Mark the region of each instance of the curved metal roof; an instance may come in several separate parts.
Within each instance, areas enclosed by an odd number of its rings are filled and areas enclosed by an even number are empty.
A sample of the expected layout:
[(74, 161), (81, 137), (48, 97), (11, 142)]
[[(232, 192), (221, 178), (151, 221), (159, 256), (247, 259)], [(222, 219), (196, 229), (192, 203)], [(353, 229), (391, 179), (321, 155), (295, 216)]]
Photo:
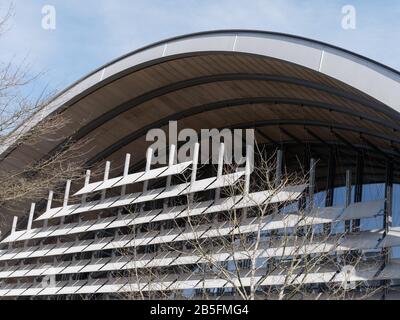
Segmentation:
[[(390, 144), (399, 143), (400, 79), (399, 72), (367, 58), (324, 43), (300, 37), (277, 33), (245, 30), (222, 30), (187, 35), (165, 40), (132, 52), (100, 68), (77, 82), (57, 96), (48, 106), (26, 125), (15, 132), (15, 137), (0, 149), (3, 160), (0, 164), (0, 170), (21, 167), (31, 160), (39, 159), (58, 147), (61, 141), (47, 140), (33, 150), (24, 145), (13, 148), (13, 143), (22, 130), (28, 130), (52, 112), (64, 112), (74, 120), (70, 127), (64, 129), (60, 135), (79, 139), (88, 136), (96, 137), (96, 149), (88, 158), (89, 162), (111, 157), (125, 147), (140, 149), (145, 145), (140, 140), (150, 128), (165, 126), (169, 120), (182, 120), (182, 125), (193, 127), (209, 122), (212, 127), (232, 126), (236, 127), (253, 126), (286, 126), (294, 129), (293, 135), (302, 136), (299, 128), (312, 127), (336, 129), (349, 133), (348, 140), (352, 140), (351, 132), (365, 134)], [(279, 109), (272, 110), (274, 105), (279, 105)], [(298, 117), (292, 113), (300, 111)], [(325, 135), (321, 130), (317, 135)]]

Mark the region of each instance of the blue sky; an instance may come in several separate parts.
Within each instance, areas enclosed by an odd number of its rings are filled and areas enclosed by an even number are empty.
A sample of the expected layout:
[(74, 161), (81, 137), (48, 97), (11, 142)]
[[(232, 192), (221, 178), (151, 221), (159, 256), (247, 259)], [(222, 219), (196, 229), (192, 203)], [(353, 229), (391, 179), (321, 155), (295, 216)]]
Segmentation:
[[(375, 1), (371, 0), (355, 1), (313, 0), (303, 1), (295, 0), (150, 0), (19, 0), (13, 0), (15, 7), (15, 15), (10, 22), (10, 30), (0, 38), (0, 61), (5, 62), (12, 58), (17, 61), (26, 58), (36, 72), (47, 72), (41, 81), (49, 84), (51, 88), (61, 89), (105, 63), (121, 55), (153, 42), (173, 36), (204, 30), (234, 28), (269, 30), (299, 35), (323, 41), (351, 50), (388, 65), (396, 69), (400, 69), (400, 1), (396, 0)], [(356, 10), (357, 25), (355, 30), (344, 30), (341, 26), (342, 14), (341, 10), (344, 5), (353, 5)], [(57, 14), (55, 30), (44, 30), (41, 25), (43, 15), (41, 11), (44, 5), (54, 5)], [(11, 0), (0, 0), (0, 10), (4, 10)]]

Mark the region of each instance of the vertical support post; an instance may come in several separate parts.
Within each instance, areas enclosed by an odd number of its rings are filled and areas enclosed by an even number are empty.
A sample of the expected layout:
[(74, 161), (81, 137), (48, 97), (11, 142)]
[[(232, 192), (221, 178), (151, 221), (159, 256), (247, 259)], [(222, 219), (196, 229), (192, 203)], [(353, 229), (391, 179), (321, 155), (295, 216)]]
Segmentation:
[[(50, 210), (51, 209), (54, 192), (53, 191), (49, 191), (48, 199), (46, 208), (46, 212)], [(46, 218), (43, 223), (43, 227), (47, 227), (48, 225), (48, 221)]]
[(250, 190), (250, 183), (251, 169), (251, 165), (252, 149), (250, 145), (247, 145), (246, 148), (246, 160), (245, 175), (245, 179), (244, 194), (247, 195), (249, 194)]
[[(172, 167), (174, 165), (175, 161), (176, 146), (175, 145), (171, 145), (170, 148), (168, 164), (169, 167)], [(171, 184), (172, 176), (170, 175), (171, 176), (167, 176), (167, 180), (166, 187), (168, 188)]]
[[(131, 159), (131, 154), (127, 153), (126, 156), (124, 166), (123, 177), (124, 177), (128, 176), (129, 172), (130, 161)], [(124, 196), (126, 193), (126, 185), (123, 185), (121, 189), (121, 196)]]
[[(146, 172), (150, 171), (151, 167), (152, 158), (153, 154), (153, 150), (152, 148), (148, 148), (147, 150), (146, 159), (146, 165), (145, 170)], [(143, 192), (147, 191), (148, 187), (148, 180), (145, 180), (143, 184)]]
[[(362, 201), (363, 180), (363, 176), (364, 164), (363, 157), (361, 153), (357, 153), (356, 177), (355, 191), (354, 198), (354, 202), (357, 203)], [(352, 231), (357, 233), (360, 229), (360, 219), (354, 219), (352, 222)]]
[[(192, 169), (190, 185), (190, 189), (191, 189), (196, 180), (197, 174), (198, 163), (199, 153), (199, 143), (196, 143), (194, 146), (193, 161), (192, 165)], [(190, 202), (193, 202), (193, 197), (195, 196), (191, 193), (190, 192), (189, 198)]]
[(194, 147), (193, 161), (192, 166), (191, 180), (191, 184), (192, 184), (196, 181), (197, 173), (198, 162), (199, 152), (199, 143), (196, 143)]
[[(385, 192), (384, 217), (383, 221), (384, 233), (385, 235), (389, 232), (392, 225), (392, 216), (393, 182), (393, 164), (392, 160), (388, 159), (387, 158), (386, 167)], [(391, 248), (385, 248), (382, 250), (383, 260), (383, 264), (382, 268), (384, 268), (390, 261), (391, 252)], [(388, 294), (388, 292), (390, 281), (383, 281), (382, 286), (383, 284), (384, 290), (382, 298), (385, 301)]]
[(393, 186), (393, 163), (391, 160), (387, 160), (386, 167), (385, 196), (385, 200), (384, 213), (385, 211), (384, 220), (384, 225), (385, 233), (389, 232), (390, 227), (391, 229), (392, 223), (392, 208)]
[[(170, 147), (169, 158), (168, 162), (168, 166), (171, 167), (173, 166), (175, 162), (176, 146), (173, 144), (171, 144)], [(172, 178), (172, 177), (173, 176), (169, 175), (166, 180), (166, 188), (169, 188), (171, 184)], [(168, 199), (165, 199), (163, 205), (165, 210), (168, 206)]]
[[(92, 171), (88, 170), (86, 172), (84, 186), (85, 187), (89, 184), (90, 180), (91, 172)], [(86, 203), (87, 195), (88, 194), (83, 194), (82, 197), (82, 204)]]
[[(153, 149), (152, 148), (148, 148), (146, 154), (146, 161), (145, 172), (146, 172), (150, 171), (151, 167), (153, 153)], [(149, 182), (150, 181), (146, 180), (143, 183), (143, 192), (145, 192), (148, 190), (148, 186)], [(140, 211), (141, 212), (143, 212), (145, 205), (144, 203), (143, 203), (139, 205)]]
[[(328, 172), (327, 190), (326, 193), (325, 206), (328, 207), (332, 207), (333, 205), (334, 191), (334, 187), (336, 171), (336, 162), (335, 151), (332, 146), (329, 153)], [(329, 234), (331, 231), (331, 225), (332, 224), (328, 223), (324, 225), (324, 230), (325, 234)]]
[(316, 164), (315, 159), (311, 158), (310, 163), (309, 190), (309, 205), (311, 210), (314, 206), (314, 202), (315, 186), (315, 166)]
[[(131, 157), (131, 154), (127, 153), (125, 159), (123, 175), (123, 177), (125, 177), (129, 175), (129, 169)], [(125, 185), (124, 184), (121, 188), (121, 196), (123, 196), (126, 194), (126, 190), (127, 186)], [(122, 210), (124, 209), (120, 208), (118, 210), (118, 216), (120, 216), (122, 212)]]
[(27, 230), (31, 230), (32, 228), (33, 218), (35, 210), (35, 203), (32, 203), (31, 206), (28, 220), (27, 229)]
[(71, 184), (71, 180), (68, 180), (66, 183), (65, 193), (64, 195), (63, 204), (64, 209), (68, 204), (69, 197)]
[(275, 180), (275, 186), (278, 187), (281, 182), (282, 172), (283, 153), (282, 151), (283, 150), (278, 150), (277, 153), (276, 169)]
[[(304, 173), (310, 173), (310, 152), (307, 144), (304, 145), (303, 161)], [(299, 199), (298, 203), (298, 207), (300, 211), (303, 211), (307, 209), (307, 195), (309, 195), (309, 188), (304, 191)]]
[[(345, 204), (346, 209), (351, 203), (351, 199), (352, 177), (351, 170), (346, 170), (346, 185)], [(347, 233), (351, 231), (351, 222), (350, 220), (346, 220), (345, 223), (345, 232)]]
[[(307, 205), (307, 199), (305, 199), (305, 208), (309, 213), (310, 211), (310, 214), (314, 207), (315, 182), (315, 178), (316, 174), (315, 175), (316, 167), (316, 162), (314, 158), (309, 159), (309, 176), (308, 197), (308, 208)], [(308, 225), (310, 226), (304, 226), (303, 231), (303, 235), (304, 235), (309, 238), (311, 238), (313, 233), (313, 229), (312, 225)]]
[(48, 199), (46, 209), (46, 211), (49, 211), (51, 208), (53, 197), (53, 193), (54, 195), (53, 191), (49, 191)]
[[(67, 207), (69, 198), (71, 184), (71, 180), (68, 180), (66, 183), (65, 193), (64, 195), (63, 206), (64, 208)], [(62, 218), (61, 216), (61, 224), (64, 224), (65, 219), (64, 215)]]
[[(103, 181), (107, 181), (109, 177), (110, 169), (111, 164), (110, 161), (107, 161), (105, 167), (104, 176)], [(104, 200), (106, 196), (106, 191), (108, 190), (104, 189), (102, 192), (101, 200), (103, 201)]]
[[(246, 145), (246, 154), (245, 175), (245, 181), (244, 185), (243, 196), (245, 197), (246, 201), (249, 201), (250, 185), (251, 179), (250, 181), (252, 168), (251, 169), (253, 155), (254, 155), (252, 147), (250, 145)], [(244, 208), (243, 209), (243, 217), (247, 217), (248, 208), (246, 207)]]
[[(221, 178), (223, 173), (224, 157), (225, 150), (225, 146), (224, 143), (222, 143), (220, 144), (218, 162), (217, 175), (217, 179)], [(219, 200), (221, 191), (218, 187), (215, 191), (215, 200)]]
[(19, 217), (15, 216), (13, 218), (12, 228), (11, 230), (11, 234), (14, 234), (16, 231), (17, 226), (18, 218)]

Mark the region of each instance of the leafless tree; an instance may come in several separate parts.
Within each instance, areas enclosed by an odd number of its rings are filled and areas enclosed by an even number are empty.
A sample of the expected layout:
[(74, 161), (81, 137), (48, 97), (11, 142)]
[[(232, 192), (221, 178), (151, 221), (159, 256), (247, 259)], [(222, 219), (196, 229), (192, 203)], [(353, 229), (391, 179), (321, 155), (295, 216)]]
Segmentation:
[[(0, 145), (2, 152), (2, 160), (12, 156), (8, 151), (24, 145), (34, 150), (42, 140), (52, 138), (51, 134), (69, 123), (69, 119), (59, 113), (45, 117), (43, 111), (55, 92), (49, 92), (45, 88), (39, 95), (29, 93), (31, 88), (43, 74), (33, 74), (27, 61), (17, 62), (13, 59), (9, 61), (0, 61)], [(27, 165), (19, 169), (0, 168), (0, 206), (3, 210), (0, 214), (0, 226), (4, 224), (11, 211), (15, 215), (27, 213), (21, 209), (26, 207), (26, 202), (41, 199), (48, 190), (64, 184), (65, 180), (80, 177), (82, 165), (82, 157), (83, 147), (88, 141), (74, 142), (66, 140), (64, 146), (57, 151), (40, 160), (34, 161), (29, 160)], [(0, 14), (0, 38), (8, 29), (14, 13), (14, 9), (11, 5), (4, 14)]]
[[(339, 250), (340, 240), (348, 233), (335, 231), (334, 222), (329, 233), (323, 226), (330, 221), (317, 211), (318, 204), (309, 199), (307, 192), (309, 172), (291, 173), (282, 172), (277, 179), (276, 154), (266, 157), (263, 151), (258, 150), (259, 158), (252, 172), (250, 181), (243, 180), (215, 193), (215, 203), (223, 203), (227, 198), (235, 199), (226, 209), (212, 214), (198, 215), (194, 213), (196, 205), (200, 200), (189, 196), (183, 202), (187, 207), (186, 214), (171, 222), (155, 222), (144, 226), (132, 228), (136, 234), (141, 227), (140, 236), (150, 236), (168, 234), (170, 229), (174, 229), (174, 234), (184, 235), (181, 242), (165, 242), (145, 248), (145, 252), (137, 253), (138, 248), (124, 248), (120, 253), (130, 260), (129, 270), (122, 275), (130, 284), (123, 297), (129, 299), (189, 299), (193, 298), (210, 299), (222, 299), (227, 296), (246, 300), (263, 299), (363, 299), (374, 297), (383, 289), (379, 286), (369, 286), (367, 280), (360, 275), (358, 281), (349, 280), (356, 270), (363, 272), (373, 269), (382, 261), (381, 252), (370, 253), (365, 263), (366, 255), (356, 250)], [(193, 284), (192, 290), (183, 290), (178, 283), (187, 281)], [(231, 205), (240, 199), (247, 204), (237, 208)], [(231, 166), (224, 169), (227, 175), (239, 169)], [(215, 279), (216, 286), (207, 284), (206, 279)], [(197, 280), (203, 287), (195, 285)], [(337, 280), (330, 281), (335, 275)], [(173, 205), (182, 205), (182, 201)]]

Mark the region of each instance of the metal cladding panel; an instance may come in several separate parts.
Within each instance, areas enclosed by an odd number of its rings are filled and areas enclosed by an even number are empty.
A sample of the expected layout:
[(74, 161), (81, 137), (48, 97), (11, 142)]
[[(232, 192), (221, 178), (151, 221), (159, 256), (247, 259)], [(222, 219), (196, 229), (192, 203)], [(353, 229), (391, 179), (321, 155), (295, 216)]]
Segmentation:
[(135, 183), (142, 182), (154, 179), (158, 177), (169, 168), (167, 167), (159, 167), (161, 168), (153, 169), (148, 171), (136, 180)]
[(235, 50), (239, 52), (247, 52), (264, 55), (298, 64), (314, 70), (318, 70), (321, 58), (322, 50), (316, 47), (310, 46), (310, 44), (304, 41), (296, 39), (284, 38), (279, 36), (269, 35), (264, 36), (262, 35), (243, 35), (239, 34), (238, 36)]
[(43, 229), (39, 232), (34, 235), (38, 238), (44, 238), (48, 237), (48, 236), (59, 228), (59, 226), (57, 225), (55, 226), (51, 226)]
[(126, 185), (132, 184), (136, 182), (139, 178), (145, 174), (145, 172), (140, 172), (136, 173), (130, 174), (125, 177), (124, 177), (112, 187), (120, 187)]
[(87, 220), (81, 222), (76, 226), (73, 228), (68, 230), (66, 234), (71, 234), (82, 233), (88, 231), (88, 230), (95, 222), (95, 220)]
[(105, 218), (93, 221), (94, 223), (86, 230), (87, 232), (92, 231), (99, 230), (103, 230), (107, 229), (110, 224), (118, 218), (116, 217), (108, 217), (110, 218)]
[(72, 261), (63, 261), (65, 262), (61, 262), (57, 263), (46, 270), (45, 273), (47, 275), (53, 275), (62, 274), (62, 273), (67, 267), (71, 265)]
[(63, 270), (59, 273), (62, 274), (72, 274), (79, 273), (89, 262), (90, 264), (90, 260), (77, 260), (75, 261), (74, 261), (68, 266)]
[[(0, 279), (6, 278), (8, 277), (14, 272), (18, 269), (18, 266), (8, 266), (10, 267), (5, 267), (0, 270)], [(1, 289), (1, 285), (0, 287)]]
[(81, 206), (80, 204), (74, 204), (76, 205), (71, 205), (64, 207), (62, 207), (60, 211), (51, 216), (51, 219), (55, 218), (59, 218), (70, 214), (76, 210), (82, 207)]
[(13, 242), (17, 240), (25, 234), (27, 232), (24, 230), (22, 231), (16, 231), (1, 241), (1, 243), (6, 243)]
[(135, 54), (131, 55), (127, 55), (124, 59), (119, 59), (113, 63), (109, 65), (103, 69), (104, 73), (103, 78), (105, 79), (109, 77), (112, 77), (121, 72), (123, 72), (127, 69), (134, 67), (140, 66), (154, 59), (158, 59), (162, 57), (165, 50), (165, 44), (157, 44), (150, 47), (145, 50), (138, 50)]
[(14, 249), (10, 251), (8, 251), (2, 255), (0, 257), (0, 261), (3, 261), (10, 260), (19, 253), (23, 252), (24, 251), (23, 247), (21, 250), (21, 248), (19, 249)]
[(282, 189), (281, 191), (274, 195), (268, 198), (265, 204), (280, 202), (285, 201), (293, 201), (297, 200), (301, 193), (302, 192), (306, 189), (307, 185), (305, 184), (303, 185), (293, 186), (289, 186)]
[(26, 275), (28, 277), (40, 276), (44, 274), (51, 266), (49, 265), (40, 265), (42, 266), (38, 266), (28, 272)]
[(8, 276), (14, 278), (23, 277), (29, 273), (34, 267), (36, 265), (20, 265), (16, 271), (15, 271), (10, 275)]
[(141, 195), (131, 202), (129, 203), (132, 204), (141, 203), (149, 201), (151, 201), (157, 198), (157, 196), (161, 194), (165, 189), (166, 188), (158, 188), (160, 189), (155, 189), (141, 193), (143, 194)]
[(388, 247), (392, 247), (399, 246), (400, 244), (400, 227), (393, 227), (391, 228), (390, 228), (388, 233), (387, 233), (385, 238), (380, 242), (378, 246), (379, 248)]
[(41, 247), (36, 247), (36, 250), (28, 257), (32, 258), (43, 257), (49, 252), (53, 249), (56, 248), (56, 244), (48, 244), (50, 245), (39, 246)]
[(76, 281), (71, 281), (62, 288), (58, 293), (59, 294), (74, 294), (79, 290), (85, 285), (86, 285), (88, 281), (86, 280), (78, 280)]
[(236, 36), (236, 31), (227, 32), (218, 36), (214, 35), (210, 35), (200, 36), (193, 35), (193, 37), (173, 40), (167, 43), (167, 47), (164, 51), (164, 55), (167, 56), (175, 55), (189, 52), (196, 53), (194, 52), (213, 51), (225, 51), (229, 52), (233, 50)]
[[(87, 194), (92, 192), (96, 190), (99, 186), (103, 184), (103, 181), (101, 181), (97, 182), (91, 183), (85, 186), (76, 193), (74, 194), (75, 196), (80, 195)], [(116, 183), (115, 181), (114, 183)]]
[(109, 198), (101, 201), (90, 209), (90, 211), (94, 211), (99, 210), (106, 209), (110, 207), (116, 202), (119, 200), (120, 200), (120, 196), (115, 197)]
[(171, 186), (165, 189), (161, 194), (157, 196), (157, 199), (162, 199), (179, 196), (183, 192), (188, 188), (190, 184), (189, 183), (185, 183), (183, 184), (182, 184)]
[(22, 296), (36, 296), (45, 288), (41, 285), (43, 284), (35, 284), (30, 287), (30, 288), (23, 292)]
[(350, 207), (345, 208), (343, 213), (341, 217), (340, 218), (341, 220), (350, 219), (356, 219), (363, 218), (372, 217), (379, 214), (383, 214), (384, 206), (384, 200), (379, 200), (375, 201), (370, 201), (354, 203), (349, 206)]
[[(41, 231), (42, 231), (47, 228), (37, 228), (33, 229), (24, 233), (19, 239), (18, 237), (18, 241), (22, 241), (32, 239), (36, 239), (41, 237), (42, 236)], [(58, 229), (53, 232), (54, 234)], [(39, 233), (39, 237), (38, 235)]]
[(60, 243), (50, 251), (49, 252), (48, 251), (46, 255), (50, 256), (61, 255), (65, 253), (68, 249), (72, 247), (74, 243), (72, 242), (66, 242), (64, 243)]
[(97, 272), (103, 267), (111, 261), (111, 258), (102, 258), (100, 259), (89, 261), (89, 263), (82, 269), (79, 271), (84, 273), (87, 272)]
[[(17, 241), (22, 241), (34, 238), (36, 234), (43, 230), (45, 228), (34, 228), (36, 229), (27, 230), (22, 233), (24, 234), (22, 234), (18, 237)], [(7, 238), (3, 240), (2, 243), (12, 242)]]
[(135, 200), (143, 194), (141, 192), (137, 192), (139, 193), (125, 195), (125, 196), (120, 197), (120, 199), (114, 203), (113, 207), (120, 207), (130, 205)]
[(4, 286), (0, 286), (0, 296), (5, 296), (9, 291), (15, 287), (15, 285), (13, 284), (8, 284)]
[(211, 177), (213, 178), (209, 178), (196, 181), (192, 184), (190, 184), (188, 189), (186, 190), (185, 194), (188, 193), (192, 193), (199, 192), (207, 190), (207, 189), (210, 185), (218, 179), (215, 177)]
[[(383, 270), (379, 273), (378, 277), (382, 279), (400, 279), (400, 259), (392, 259), (389, 264), (387, 264)], [(380, 265), (376, 267), (381, 267)]]
[(333, 221), (337, 220), (340, 217), (344, 218), (345, 216), (344, 214), (343, 216), (344, 208), (342, 207), (323, 207), (321, 208), (316, 208), (312, 209), (310, 213), (305, 215), (305, 218), (311, 218), (309, 219), (316, 218), (325, 219)]
[(59, 208), (53, 208), (49, 210), (44, 213), (39, 217), (35, 220), (45, 220), (50, 218), (60, 211), (61, 209), (62, 211), (62, 207), (57, 207)]
[(101, 250), (113, 240), (113, 238), (99, 238), (101, 239), (96, 239), (93, 243), (84, 248), (83, 252), (84, 251), (99, 251)]
[(399, 111), (400, 107), (400, 95), (399, 91), (400, 83), (400, 75), (396, 75), (389, 71), (383, 72), (376, 67), (375, 63), (366, 61), (361, 61), (362, 59), (358, 58), (354, 58), (351, 54), (332, 49), (329, 49), (325, 51), (323, 63), (321, 65), (321, 72), (346, 83), (364, 92), (385, 104)]
[(188, 161), (186, 162), (185, 162), (173, 165), (166, 170), (166, 171), (159, 175), (161, 176), (158, 177), (164, 177), (182, 174), (191, 164), (192, 166), (193, 161)]
[(18, 253), (11, 259), (22, 259), (30, 257), (36, 252), (37, 248), (38, 247), (28, 247), (24, 249), (24, 251)]
[(28, 283), (24, 284), (18, 285), (13, 288), (7, 292), (4, 296), (6, 297), (11, 296), (9, 297), (15, 296), (19, 296), (23, 294), (23, 292), (24, 292), (32, 286), (32, 284), (31, 283)]
[(147, 211), (143, 212), (139, 212), (136, 217), (130, 223), (130, 225), (134, 225), (148, 223), (154, 221), (158, 221), (160, 216), (164, 211), (160, 209), (156, 209), (156, 210)]
[[(97, 192), (98, 191), (106, 190), (107, 189), (115, 187), (113, 186), (115, 185), (123, 179), (123, 177), (114, 177), (116, 178), (108, 179), (106, 180), (101, 182), (93, 191)], [(80, 190), (79, 192), (74, 195), (82, 194), (82, 192)], [(83, 190), (84, 188), (81, 190)], [(90, 192), (92, 192), (91, 190)]]
[(93, 281), (91, 281), (89, 282), (84, 285), (78, 290), (77, 289), (76, 294), (89, 294), (89, 293), (93, 294), (97, 292), (104, 284), (108, 282), (108, 280), (106, 279), (97, 279)]
[(61, 285), (57, 284), (56, 286), (51, 288), (47, 288), (39, 294), (42, 295), (56, 295), (54, 294), (60, 295), (73, 294), (77, 291), (84, 285), (88, 282), (85, 280), (79, 280), (77, 281), (72, 281), (68, 283), (62, 283)]
[(131, 214), (123, 215), (119, 216), (116, 220), (109, 225), (108, 228), (112, 229), (113, 228), (119, 228), (129, 226), (134, 219), (138, 216), (138, 213), (133, 213)]
[(124, 256), (120, 257), (115, 257), (111, 259), (111, 261), (102, 267), (101, 267), (99, 271), (105, 271), (122, 270), (127, 263), (129, 262), (129, 258)]
[(53, 237), (57, 237), (65, 235), (70, 234), (72, 230), (80, 225), (79, 223), (68, 223), (70, 224), (66, 224), (62, 225), (49, 236)]
[(88, 246), (94, 242), (94, 240), (92, 239), (90, 240), (86, 240), (75, 242), (73, 246), (72, 246), (63, 253), (63, 254), (67, 254), (83, 252)]
[(91, 210), (92, 210), (93, 207), (100, 203), (100, 200), (95, 200), (97, 201), (92, 201), (83, 203), (73, 210), (63, 212), (63, 216), (74, 215), (87, 212)]
[(96, 293), (116, 293), (120, 291), (123, 286), (127, 283), (127, 280), (125, 279), (113, 279), (109, 281), (96, 291), (98, 292)]
[(131, 240), (135, 238), (135, 235), (131, 234), (129, 234), (127, 235), (119, 236), (114, 238), (114, 240), (109, 242), (103, 249), (103, 250), (114, 249), (122, 248), (128, 245), (128, 244)]
[(171, 213), (167, 213), (161, 217), (161, 215), (160, 214), (160, 219), (165, 217), (166, 218), (172, 219), (181, 218), (192, 216), (200, 215), (208, 212), (206, 212), (214, 202), (214, 201), (210, 200), (212, 201), (198, 202), (194, 203), (191, 205), (186, 210), (186, 205), (181, 212), (176, 213), (175, 211), (172, 216)]
[(352, 234), (344, 236), (340, 242), (338, 249), (340, 250), (361, 249), (376, 248), (378, 245), (380, 240), (383, 236), (383, 232), (367, 231), (357, 234)]
[(235, 173), (224, 175), (216, 179), (213, 183), (208, 186), (207, 185), (207, 189), (212, 189), (221, 188), (227, 186), (234, 185), (240, 178), (244, 176), (245, 172), (241, 171), (242, 172), (237, 172)]

